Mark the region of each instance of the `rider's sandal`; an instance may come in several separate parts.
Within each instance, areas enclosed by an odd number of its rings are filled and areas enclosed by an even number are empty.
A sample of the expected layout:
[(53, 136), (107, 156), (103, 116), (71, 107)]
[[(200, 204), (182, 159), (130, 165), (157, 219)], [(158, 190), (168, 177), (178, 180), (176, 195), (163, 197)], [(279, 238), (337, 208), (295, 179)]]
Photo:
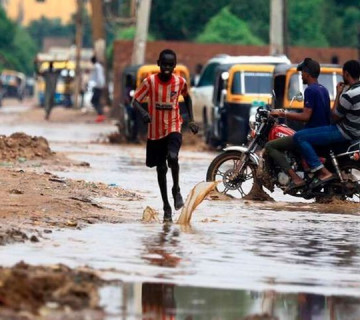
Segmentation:
[(325, 184), (326, 183), (331, 181), (335, 179), (335, 177), (336, 176), (332, 175), (331, 176), (325, 179), (315, 178), (312, 181), (309, 185), (309, 189), (314, 189), (319, 187)]
[(289, 192), (297, 189), (302, 187), (306, 185), (306, 182), (305, 181), (301, 181), (303, 182), (299, 184), (296, 184), (292, 181), (291, 181), (288, 187), (284, 190), (284, 194), (290, 193)]

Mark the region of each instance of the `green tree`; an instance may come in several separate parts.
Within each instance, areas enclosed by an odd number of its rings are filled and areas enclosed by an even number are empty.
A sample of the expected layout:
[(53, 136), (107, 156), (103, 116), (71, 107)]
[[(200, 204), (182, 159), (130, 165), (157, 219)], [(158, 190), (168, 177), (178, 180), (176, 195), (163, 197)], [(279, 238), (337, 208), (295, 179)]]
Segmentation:
[(73, 40), (75, 35), (72, 29), (71, 24), (65, 25), (62, 24), (60, 19), (49, 19), (45, 17), (40, 18), (42, 19), (32, 21), (29, 25), (27, 29), (33, 39), (36, 43), (37, 47), (41, 50), (44, 37), (69, 37)]
[(7, 68), (13, 69), (30, 74), (32, 71), (32, 62), (36, 51), (36, 47), (32, 39), (25, 29), (17, 25), (9, 19), (3, 9), (0, 7), (0, 69)]
[(288, 2), (288, 17), (289, 39), (291, 45), (314, 47), (327, 47), (329, 44), (322, 30), (324, 24), (329, 23), (325, 18), (323, 7), (325, 6), (325, 0), (305, 0), (299, 1), (293, 0)]
[(16, 32), (16, 25), (11, 20), (7, 18), (5, 11), (0, 7), (0, 48), (8, 48), (8, 47), (12, 42)]
[(344, 13), (343, 16), (343, 28), (344, 32), (340, 35), (344, 42), (345, 40), (347, 44), (347, 46), (356, 47), (359, 45), (358, 41), (359, 43), (358, 35), (360, 31), (360, 11), (359, 7), (355, 7), (349, 6), (351, 7), (346, 8)]
[(37, 48), (35, 43), (27, 31), (18, 25), (12, 46), (13, 50), (11, 50), (13, 56), (16, 60), (16, 66), (15, 64), (16, 69), (30, 75), (33, 71), (33, 60), (37, 52)]
[(246, 23), (238, 18), (229, 11), (228, 7), (225, 7), (215, 16), (207, 23), (204, 30), (196, 39), (198, 42), (215, 43), (243, 44), (250, 45), (261, 45), (265, 43), (253, 34)]
[(152, 6), (150, 24), (150, 31), (157, 39), (174, 40), (193, 40), (202, 30), (204, 25), (228, 3), (228, 0), (219, 0), (215, 1), (211, 0), (204, 0), (200, 2), (195, 2), (192, 0), (174, 1), (164, 0), (156, 0), (158, 1), (153, 1)]
[(239, 18), (247, 23), (251, 28), (252, 33), (259, 38), (265, 43), (269, 43), (269, 32), (270, 10), (270, 0), (256, 0), (246, 1), (230, 0), (229, 9), (234, 14)]

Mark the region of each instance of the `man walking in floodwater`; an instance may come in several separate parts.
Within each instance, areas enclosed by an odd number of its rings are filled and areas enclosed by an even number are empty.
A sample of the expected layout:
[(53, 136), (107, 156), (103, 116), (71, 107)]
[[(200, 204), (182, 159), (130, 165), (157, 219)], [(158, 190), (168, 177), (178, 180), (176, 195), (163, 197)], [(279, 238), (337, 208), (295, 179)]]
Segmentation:
[[(179, 169), (178, 156), (182, 141), (181, 129), (183, 120), (180, 114), (180, 110), (178, 101), (181, 94), (184, 98), (185, 106), (190, 117), (189, 128), (195, 135), (198, 131), (198, 126), (193, 122), (192, 102), (188, 92), (188, 88), (185, 79), (173, 74), (177, 62), (176, 53), (169, 49), (165, 49), (160, 54), (157, 63), (160, 68), (160, 73), (146, 77), (140, 87), (136, 90), (132, 104), (141, 114), (144, 122), (148, 124), (148, 137), (146, 151), (146, 166), (151, 167), (156, 166), (158, 182), (163, 202), (164, 218), (164, 222), (172, 222), (172, 209), (169, 202), (167, 194), (167, 182), (166, 178), (167, 170), (167, 164), (171, 169), (173, 184), (172, 193), (174, 200), (174, 204), (175, 210), (180, 209), (184, 204), (179, 185)], [(141, 105), (141, 101), (148, 96), (148, 112)]]

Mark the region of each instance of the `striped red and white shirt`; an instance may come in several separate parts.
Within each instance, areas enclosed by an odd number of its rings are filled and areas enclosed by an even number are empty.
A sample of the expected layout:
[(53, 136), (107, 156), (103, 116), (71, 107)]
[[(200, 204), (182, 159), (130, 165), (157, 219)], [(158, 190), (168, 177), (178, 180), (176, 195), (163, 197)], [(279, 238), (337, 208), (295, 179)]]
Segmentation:
[(180, 114), (180, 110), (178, 101), (180, 95), (186, 96), (188, 93), (187, 85), (185, 79), (174, 74), (168, 82), (162, 82), (156, 73), (145, 78), (140, 87), (135, 91), (134, 98), (139, 102), (148, 96), (148, 111), (151, 118), (151, 122), (148, 127), (148, 139), (153, 140), (161, 139), (162, 138), (173, 132), (181, 132), (181, 127), (183, 120)]

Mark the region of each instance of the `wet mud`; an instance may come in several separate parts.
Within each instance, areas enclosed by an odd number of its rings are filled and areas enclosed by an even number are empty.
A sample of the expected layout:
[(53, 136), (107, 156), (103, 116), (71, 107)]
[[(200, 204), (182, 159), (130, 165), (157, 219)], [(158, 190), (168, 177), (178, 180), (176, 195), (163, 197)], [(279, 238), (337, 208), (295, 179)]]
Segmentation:
[(244, 198), (243, 196), (243, 200), (262, 201), (268, 201), (275, 202), (275, 200), (263, 190), (262, 186), (256, 183), (255, 183), (249, 194), (247, 194)]
[[(194, 135), (190, 132), (186, 131), (182, 133), (183, 137), (181, 149), (189, 151), (214, 151), (215, 149), (205, 143), (204, 138), (201, 134)], [(135, 145), (139, 145), (144, 148), (146, 144), (146, 137), (141, 137), (135, 142), (128, 141), (125, 137), (118, 132), (110, 132), (107, 136), (104, 142), (107, 142), (111, 144), (122, 144)]]
[(2, 200), (0, 211), (0, 218), (2, 222), (0, 229), (0, 245), (3, 245), (16, 242), (35, 241), (35, 237), (41, 240), (46, 229), (61, 228), (67, 228), (80, 229), (87, 225), (99, 222), (120, 223), (124, 221), (115, 210), (103, 206), (97, 199), (102, 198), (109, 198), (121, 201), (131, 201), (141, 199), (138, 195), (118, 187), (109, 186), (102, 183), (96, 183), (80, 180), (64, 179), (50, 173), (36, 173), (31, 170), (0, 168), (0, 196)]
[[(344, 200), (333, 199), (332, 201), (324, 203), (300, 203), (282, 202), (266, 203), (262, 204), (261, 208), (267, 210), (273, 210), (291, 212), (302, 212), (321, 213), (344, 214), (349, 214), (360, 215), (360, 203)], [(251, 204), (256, 206), (256, 202)]]
[(42, 137), (32, 137), (24, 133), (18, 133), (13, 134), (9, 136), (0, 136), (0, 159), (3, 161), (24, 161), (32, 159), (43, 159), (51, 157), (53, 154), (46, 139)]
[(56, 265), (48, 267), (41, 267), (31, 266), (25, 263), (21, 262), (10, 268), (6, 268), (0, 267), (0, 319), (24, 319), (28, 320), (43, 319), (102, 319), (103, 313), (100, 305), (99, 288), (106, 283), (98, 277), (95, 273), (89, 270), (73, 270), (63, 265)]
[(10, 229), (2, 230), (3, 228), (4, 227), (0, 226), (0, 246), (3, 245), (19, 242), (24, 242), (27, 240), (29, 240), (29, 238), (26, 233), (23, 232), (18, 229)]

